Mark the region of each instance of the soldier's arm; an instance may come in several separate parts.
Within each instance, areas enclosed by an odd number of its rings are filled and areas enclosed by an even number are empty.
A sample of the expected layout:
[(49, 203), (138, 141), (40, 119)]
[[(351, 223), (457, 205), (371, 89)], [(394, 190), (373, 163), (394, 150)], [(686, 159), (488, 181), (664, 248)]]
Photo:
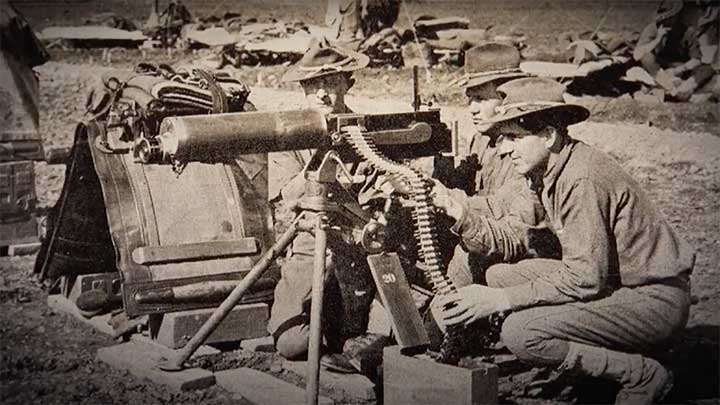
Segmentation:
[(527, 256), (529, 250), (533, 248), (531, 241), (527, 236), (535, 233), (544, 227), (544, 211), (539, 200), (524, 182), (510, 181), (504, 184), (493, 195), (482, 195), (469, 197), (456, 191), (451, 191), (453, 198), (460, 202), (464, 208), (462, 214), (451, 229), (455, 233), (461, 237), (461, 242), (468, 251), (490, 257), (496, 257), (504, 262), (515, 261)]

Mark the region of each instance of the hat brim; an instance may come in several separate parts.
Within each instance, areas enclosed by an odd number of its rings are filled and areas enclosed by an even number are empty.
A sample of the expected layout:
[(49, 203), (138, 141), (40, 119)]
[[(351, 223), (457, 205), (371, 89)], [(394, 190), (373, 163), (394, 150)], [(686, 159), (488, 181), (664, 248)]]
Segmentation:
[(491, 124), (485, 132), (490, 135), (497, 135), (499, 130), (508, 123), (523, 118), (530, 120), (536, 119), (539, 116), (544, 116), (543, 121), (562, 127), (566, 127), (586, 120), (590, 115), (589, 110), (581, 105), (560, 103), (551, 106), (545, 105), (537, 105), (529, 103), (524, 106), (527, 109), (519, 109), (503, 114), (499, 114), (486, 121)]
[(530, 76), (526, 73), (517, 71), (517, 72), (496, 73), (485, 75), (479, 76), (475, 75), (468, 78), (459, 83), (460, 88), (466, 90), (476, 87), (499, 81), (506, 81)]
[(342, 50), (345, 54), (353, 59), (350, 63), (331, 69), (319, 70), (314, 72), (310, 70), (303, 70), (296, 66), (294, 66), (284, 74), (281, 80), (284, 82), (294, 82), (326, 76), (342, 72), (352, 72), (366, 67), (369, 63), (369, 57), (363, 53), (347, 50)]
[(567, 78), (584, 76), (585, 74), (579, 70), (579, 66), (571, 63), (563, 63), (539, 61), (525, 61), (520, 64), (520, 70), (530, 75), (541, 77), (560, 78)]
[(655, 17), (655, 22), (661, 22), (669, 18), (676, 16), (682, 10), (683, 6), (683, 1), (673, 1), (668, 9), (662, 12), (657, 13)]

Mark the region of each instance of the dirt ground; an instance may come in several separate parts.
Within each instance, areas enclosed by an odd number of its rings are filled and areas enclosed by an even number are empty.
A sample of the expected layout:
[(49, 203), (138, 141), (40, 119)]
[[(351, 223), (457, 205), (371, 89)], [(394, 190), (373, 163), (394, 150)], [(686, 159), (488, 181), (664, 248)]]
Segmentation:
[[(718, 403), (720, 399), (720, 313), (720, 276), (717, 269), (720, 259), (720, 141), (717, 122), (718, 106), (703, 106), (716, 114), (704, 119), (691, 115), (699, 107), (681, 104), (652, 106), (635, 105), (614, 107), (620, 112), (600, 114), (596, 121), (577, 125), (570, 134), (595, 146), (617, 159), (641, 184), (676, 231), (697, 249), (697, 259), (692, 279), (693, 304), (687, 331), (667, 360), (676, 373), (677, 381), (669, 399), (671, 403)], [(176, 393), (95, 360), (96, 349), (117, 343), (68, 315), (54, 312), (46, 305), (46, 294), (31, 278), (34, 256), (0, 257), (0, 402), (11, 404), (42, 403), (165, 403), (247, 404), (217, 386), (200, 392)], [(563, 8), (558, 1), (536, 2), (515, 0), (505, 3), (493, 1), (455, 2), (451, 8), (445, 2), (411, 1), (409, 14), (469, 15), (475, 26), (520, 27), (540, 44), (563, 30), (595, 26), (605, 11), (611, 16), (605, 20), (614, 29), (633, 28), (648, 15), (648, 2), (570, 2)], [(38, 69), (41, 81), (41, 127), (46, 146), (70, 146), (75, 123), (81, 118), (87, 92), (98, 76), (115, 68), (130, 67), (142, 59), (139, 51), (114, 50), (111, 63), (101, 61), (101, 51), (52, 51), (55, 60)], [(516, 364), (501, 371), (500, 392), (503, 403), (537, 404), (612, 401), (613, 390), (602, 384), (575, 381), (527, 389), (531, 382), (546, 377), (545, 370), (528, 369)], [(362, 74), (347, 103), (358, 111), (398, 111), (409, 109), (411, 85), (402, 86), (398, 80), (410, 77), (407, 69), (396, 71), (378, 69)], [(76, 23), (94, 12), (127, 10), (133, 17), (140, 18), (151, 8), (149, 0), (80, 3), (65, 2), (53, 7), (31, 6), (28, 0), (22, 9), (38, 27), (62, 23)], [(299, 93), (278, 81), (286, 67), (255, 68), (239, 70), (238, 76), (249, 83), (269, 88), (255, 88), (251, 97), (260, 110), (290, 108), (300, 103)], [(198, 359), (196, 365), (213, 370), (242, 366), (257, 368), (301, 386), (303, 377), (278, 367), (277, 355), (234, 352)], [(445, 84), (458, 75), (457, 69), (442, 68), (432, 72), (434, 79), (423, 84), (426, 94), (456, 94), (442, 99), (444, 121), (460, 120), (461, 133), (470, 126), (458, 95)], [(242, 2), (244, 12), (264, 16), (303, 18), (315, 23), (323, 20), (318, 10), (298, 1), (285, 1), (282, 9), (258, 2)], [(36, 164), (36, 181), (41, 210), (54, 204), (62, 186), (64, 167)], [(188, 60), (200, 55), (173, 55), (157, 52), (147, 55), (155, 60)], [(209, 14), (216, 7), (208, 2), (186, 1), (191, 10)], [(329, 388), (320, 393), (338, 399), (338, 403), (354, 403)], [(474, 4), (483, 4), (483, 13), (468, 12)], [(528, 3), (534, 5), (532, 16), (527, 9)]]

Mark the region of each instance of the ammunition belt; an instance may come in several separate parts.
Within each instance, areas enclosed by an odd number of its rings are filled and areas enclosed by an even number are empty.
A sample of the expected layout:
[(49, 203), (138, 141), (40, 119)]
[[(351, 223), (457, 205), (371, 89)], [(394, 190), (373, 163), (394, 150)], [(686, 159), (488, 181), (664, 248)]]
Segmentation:
[[(438, 239), (437, 224), (435, 212), (430, 194), (434, 182), (421, 171), (391, 160), (381, 154), (371, 138), (365, 135), (361, 128), (356, 126), (342, 128), (345, 139), (359, 156), (367, 161), (376, 169), (386, 173), (400, 175), (410, 186), (411, 197), (413, 202), (412, 213), (414, 224), (414, 234), (418, 247), (418, 253), (421, 260), (419, 267), (430, 284), (433, 292), (438, 295), (447, 295), (457, 291), (456, 287), (445, 274), (441, 251)], [(452, 364), (457, 364), (463, 351), (463, 326), (448, 328), (440, 352), (440, 360), (445, 363)]]

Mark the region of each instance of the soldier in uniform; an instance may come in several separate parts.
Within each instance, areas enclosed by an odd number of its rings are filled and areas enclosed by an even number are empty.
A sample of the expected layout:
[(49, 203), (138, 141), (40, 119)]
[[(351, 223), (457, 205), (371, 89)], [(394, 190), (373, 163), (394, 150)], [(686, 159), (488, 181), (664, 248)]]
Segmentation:
[(399, 16), (400, 0), (328, 0), (325, 19), (325, 24), (333, 29), (330, 39), (349, 45), (368, 37), (386, 28), (392, 27)]
[[(513, 46), (499, 43), (490, 43), (467, 50), (465, 64), (466, 76), (460, 83), (466, 94), (475, 129), (471, 137), (462, 141), (468, 146), (469, 155), (458, 165), (455, 188), (445, 188), (437, 184), (436, 195), (443, 198), (452, 207), (463, 207), (468, 213), (466, 221), (484, 221), (488, 226), (486, 233), (473, 235), (466, 233), (464, 221), (456, 221), (451, 230), (460, 236), (461, 241), (454, 251), (448, 270), (448, 275), (458, 287), (476, 282), (484, 282), (484, 270), (491, 263), (515, 260), (527, 254), (527, 246), (523, 241), (515, 237), (516, 233), (511, 228), (511, 222), (500, 220), (512, 211), (517, 226), (524, 223), (530, 226), (541, 226), (543, 212), (539, 202), (522, 177), (513, 170), (507, 153), (496, 147), (495, 138), (486, 132), (488, 121), (494, 114), (494, 108), (501, 103), (502, 95), (496, 88), (505, 82), (528, 76), (519, 71), (520, 52)], [(479, 252), (479, 245), (485, 245), (485, 252)]]
[[(690, 303), (689, 277), (694, 264), (694, 252), (666, 223), (637, 184), (609, 157), (568, 135), (567, 126), (585, 120), (590, 112), (581, 106), (565, 104), (557, 94), (528, 91), (528, 79), (518, 79), (497, 88), (507, 94), (487, 130), (500, 137), (501, 148), (508, 147), (514, 168), (526, 178), (542, 201), (549, 226), (560, 241), (562, 253), (561, 259), (533, 258), (510, 264), (496, 264), (486, 271), (487, 286), (473, 284), (460, 288), (458, 293), (436, 299), (433, 309), (442, 325), (471, 325), (475, 322), (494, 313), (512, 311), (502, 326), (502, 341), (521, 360), (539, 365), (556, 366), (561, 370), (613, 380), (622, 385), (615, 402), (619, 404), (650, 404), (661, 399), (673, 384), (670, 371), (648, 355), (667, 348), (667, 344), (686, 326)], [(478, 222), (470, 232), (482, 232)]]
[[(496, 107), (502, 103), (503, 92), (499, 91), (504, 83), (522, 79), (529, 76), (518, 69), (520, 53), (514, 46), (497, 43), (490, 43), (470, 49), (466, 55), (467, 76), (461, 83), (465, 90), (476, 131), (465, 143), (469, 143), (469, 156), (460, 164), (457, 178), (466, 180), (465, 184), (455, 184), (456, 188), (447, 188), (437, 181), (434, 191), (436, 204), (444, 208), (454, 223), (450, 230), (460, 238), (460, 242), (455, 249), (447, 271), (448, 276), (457, 288), (475, 283), (486, 284), (485, 270), (493, 264), (511, 262), (530, 257), (557, 257), (559, 253), (557, 241), (547, 228), (541, 203), (524, 178), (514, 170), (507, 150), (498, 147), (495, 134), (487, 132)], [(533, 91), (550, 88), (561, 96), (566, 87), (552, 79), (532, 78)], [(427, 326), (434, 343), (440, 342), (442, 326), (438, 329), (433, 322), (428, 322)], [(478, 328), (474, 332), (486, 333)]]
[[(323, 329), (326, 345), (322, 363), (329, 367), (340, 367), (341, 371), (355, 371), (354, 366), (347, 364), (336, 365), (330, 353), (342, 352), (343, 345), (347, 339), (362, 336), (366, 331), (370, 306), (374, 297), (375, 287), (362, 249), (347, 242), (329, 238), (324, 304)], [(311, 234), (302, 232), (297, 235), (281, 267), (281, 278), (275, 290), (275, 299), (268, 328), (274, 338), (277, 350), (283, 357), (294, 359), (306, 356), (310, 332), (309, 320), (315, 240)], [(296, 81), (300, 83), (310, 108), (318, 109), (326, 114), (351, 112), (344, 102), (345, 93), (353, 86), (352, 72), (366, 66), (368, 62), (367, 56), (354, 52), (332, 47), (322, 43), (315, 43), (308, 52), (284, 77), (284, 81)], [(294, 206), (303, 195), (305, 180), (305, 168), (312, 155), (312, 150), (270, 153), (271, 198), (281, 198), (285, 205)]]
[(720, 6), (704, 0), (668, 0), (661, 3), (653, 22), (644, 27), (632, 56), (667, 90), (671, 96), (680, 101), (688, 101), (695, 91), (710, 81), (720, 67)]

